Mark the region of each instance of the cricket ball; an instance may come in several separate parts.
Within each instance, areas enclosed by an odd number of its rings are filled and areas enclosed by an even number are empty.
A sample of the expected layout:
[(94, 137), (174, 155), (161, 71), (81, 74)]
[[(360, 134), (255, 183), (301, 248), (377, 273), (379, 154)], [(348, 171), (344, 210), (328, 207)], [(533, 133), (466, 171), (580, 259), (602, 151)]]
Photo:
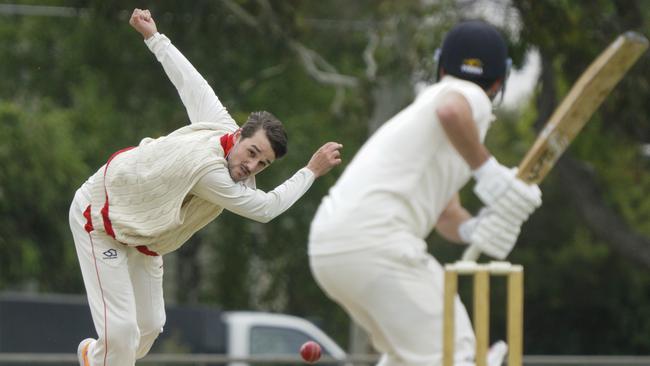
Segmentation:
[(307, 341), (301, 346), (300, 350), (300, 354), (304, 361), (308, 363), (314, 363), (320, 359), (321, 355), (321, 346), (317, 343), (313, 341)]

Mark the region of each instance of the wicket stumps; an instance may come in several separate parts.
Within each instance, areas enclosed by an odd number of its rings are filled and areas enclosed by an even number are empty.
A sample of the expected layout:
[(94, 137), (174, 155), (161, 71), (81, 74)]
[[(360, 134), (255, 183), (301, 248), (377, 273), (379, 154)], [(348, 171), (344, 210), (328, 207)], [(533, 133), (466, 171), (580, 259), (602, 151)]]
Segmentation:
[(476, 337), (476, 366), (487, 366), (487, 354), (489, 346), (490, 290), (490, 276), (507, 276), (507, 339), (508, 347), (507, 366), (521, 366), (523, 354), (523, 267), (506, 262), (491, 262), (487, 264), (480, 264), (470, 261), (459, 261), (452, 264), (445, 265), (444, 288), (443, 352), (443, 366), (454, 366), (455, 324), (455, 313), (454, 300), (458, 291), (458, 275), (472, 275), (474, 279), (473, 288), (473, 307), (472, 320)]

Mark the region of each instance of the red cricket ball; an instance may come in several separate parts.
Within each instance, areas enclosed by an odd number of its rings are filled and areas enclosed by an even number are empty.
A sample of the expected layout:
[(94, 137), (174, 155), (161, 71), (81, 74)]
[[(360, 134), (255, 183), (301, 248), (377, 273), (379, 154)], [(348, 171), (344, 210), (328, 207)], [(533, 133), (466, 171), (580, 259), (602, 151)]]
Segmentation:
[(321, 346), (317, 343), (313, 341), (307, 341), (302, 345), (300, 349), (300, 353), (304, 361), (308, 363), (314, 363), (320, 359), (321, 355)]

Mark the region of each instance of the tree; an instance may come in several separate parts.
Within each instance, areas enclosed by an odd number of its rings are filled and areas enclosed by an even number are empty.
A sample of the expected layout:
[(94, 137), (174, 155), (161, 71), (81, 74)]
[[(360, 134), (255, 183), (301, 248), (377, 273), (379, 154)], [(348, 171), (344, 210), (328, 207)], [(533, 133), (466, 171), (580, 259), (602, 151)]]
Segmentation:
[[(0, 289), (83, 292), (67, 221), (68, 205), (77, 187), (119, 148), (137, 144), (143, 136), (161, 136), (188, 122), (185, 111), (159, 65), (127, 23), (133, 5), (126, 1), (80, 0), (57, 16), (1, 15), (0, 30), (0, 192)], [(261, 188), (272, 188), (308, 161), (306, 155), (328, 139), (343, 142), (345, 162), (349, 161), (368, 135), (413, 98), (415, 82), (432, 79), (432, 55), (446, 29), (466, 14), (474, 14), (468, 1), (411, 2), (379, 1), (203, 1), (181, 2), (166, 0), (151, 5), (159, 27), (203, 74), (236, 119), (241, 122), (252, 110), (267, 109), (282, 119), (289, 130), (290, 150), (284, 161), (258, 177)], [(639, 144), (649, 141), (647, 54), (610, 96), (542, 186), (545, 204), (524, 227), (519, 243), (510, 259), (526, 266), (526, 353), (647, 353), (648, 287), (648, 160), (638, 153)], [(322, 197), (344, 167), (318, 180), (301, 202), (269, 224), (261, 225), (226, 213), (175, 254), (166, 257), (166, 292), (168, 301), (208, 303), (230, 309), (269, 309), (320, 319), (324, 328), (342, 343), (348, 339), (347, 315), (319, 290), (309, 272), (305, 250), (310, 221)], [(515, 65), (521, 65), (525, 51), (533, 47), (540, 52), (543, 66), (535, 101), (518, 111), (499, 110), (499, 122), (489, 132), (487, 144), (503, 163), (516, 165), (555, 106), (590, 61), (619, 33), (630, 28), (647, 33), (648, 6), (639, 1), (591, 2), (513, 0), (513, 7), (497, 7), (505, 18)], [(442, 262), (457, 259), (462, 250), (433, 234), (428, 240), (431, 249)], [(471, 209), (481, 206), (468, 187), (461, 195)], [(503, 336), (501, 317), (496, 315), (494, 336)], [(65, 2), (49, 1), (54, 7)]]

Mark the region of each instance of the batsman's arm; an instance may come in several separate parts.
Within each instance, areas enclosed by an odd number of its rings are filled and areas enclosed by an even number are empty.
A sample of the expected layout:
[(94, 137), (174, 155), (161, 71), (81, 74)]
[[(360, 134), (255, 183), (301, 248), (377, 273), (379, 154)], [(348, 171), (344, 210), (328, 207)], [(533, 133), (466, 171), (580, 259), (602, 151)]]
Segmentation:
[(473, 170), (477, 169), (491, 156), (488, 150), (481, 142), (478, 129), (473, 119), (472, 111), (470, 105), (463, 95), (457, 92), (450, 92), (445, 94), (436, 109), (436, 114), (441, 125), (451, 143), (470, 167)]
[(455, 194), (450, 201), (441, 214), (436, 224), (436, 230), (441, 236), (449, 241), (456, 243), (462, 243), (464, 242), (459, 233), (459, 228), (462, 223), (472, 218), (472, 215), (462, 206), (459, 195)]
[(192, 123), (201, 122), (220, 122), (232, 124), (234, 128), (238, 127), (207, 82), (187, 59), (171, 42), (168, 37), (158, 32), (154, 19), (147, 10), (135, 9), (129, 22), (145, 39), (145, 43), (161, 64), (166, 74), (177, 90)]
[[(522, 182), (517, 182), (513, 171), (499, 163), (482, 143), (479, 136), (479, 132), (474, 121), (471, 106), (464, 96), (457, 92), (448, 92), (443, 98), (436, 110), (438, 119), (450, 142), (468, 164), (476, 181), (474, 191), (486, 206), (491, 206), (503, 203), (509, 197), (515, 197), (511, 200), (517, 205), (519, 197), (517, 189)], [(464, 259), (478, 258), (477, 250), (473, 247), (469, 247)]]

